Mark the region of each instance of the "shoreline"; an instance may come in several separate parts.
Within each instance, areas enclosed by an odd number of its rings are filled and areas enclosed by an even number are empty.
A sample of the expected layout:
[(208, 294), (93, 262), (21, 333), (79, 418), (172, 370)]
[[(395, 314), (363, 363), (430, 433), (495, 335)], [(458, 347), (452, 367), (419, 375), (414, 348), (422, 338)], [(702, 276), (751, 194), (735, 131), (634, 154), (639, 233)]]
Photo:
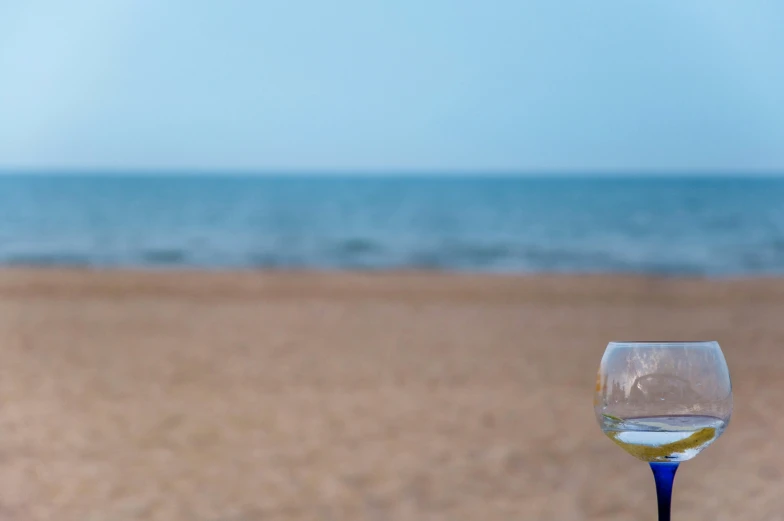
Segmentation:
[(784, 277), (773, 276), (718, 278), (624, 274), (518, 274), (411, 271), (230, 270), (187, 270), (44, 268), (0, 268), (0, 296), (26, 293), (53, 296), (75, 292), (79, 295), (111, 296), (125, 293), (138, 296), (216, 296), (220, 294), (230, 294), (238, 298), (250, 298), (266, 296), (320, 296), (328, 298), (374, 296), (393, 297), (475, 297), (480, 300), (499, 300), (522, 301), (551, 297), (559, 300), (573, 298), (577, 300), (609, 298), (613, 300), (639, 299), (643, 302), (651, 298), (658, 300), (669, 295), (674, 300), (701, 301), (708, 297), (735, 298), (752, 294), (756, 300), (784, 299)]
[(197, 275), (301, 275), (312, 276), (317, 275), (360, 276), (430, 276), (464, 278), (508, 278), (512, 279), (531, 278), (601, 278), (681, 280), (731, 281), (736, 280), (784, 279), (784, 272), (754, 273), (729, 273), (721, 275), (711, 275), (682, 272), (606, 271), (521, 271), (449, 269), (411, 268), (339, 268), (249, 267), (160, 266), (131, 265), (115, 266), (71, 265), (25, 265), (0, 263), (0, 272), (35, 273), (57, 272), (70, 273), (123, 274), (159, 275), (177, 273)]

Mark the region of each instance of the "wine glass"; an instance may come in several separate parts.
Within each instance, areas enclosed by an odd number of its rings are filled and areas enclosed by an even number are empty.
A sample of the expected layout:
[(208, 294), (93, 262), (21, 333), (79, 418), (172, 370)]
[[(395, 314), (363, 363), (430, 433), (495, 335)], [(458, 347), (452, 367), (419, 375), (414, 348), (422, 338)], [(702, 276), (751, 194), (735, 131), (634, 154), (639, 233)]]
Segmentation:
[(597, 376), (594, 403), (595, 414), (604, 433), (614, 442), (633, 456), (650, 464), (654, 475), (658, 499), (659, 521), (669, 521), (673, 479), (680, 462), (691, 459), (711, 444), (723, 433), (729, 422), (732, 410), (732, 391), (728, 368), (719, 344), (714, 341), (698, 342), (610, 342), (605, 350)]

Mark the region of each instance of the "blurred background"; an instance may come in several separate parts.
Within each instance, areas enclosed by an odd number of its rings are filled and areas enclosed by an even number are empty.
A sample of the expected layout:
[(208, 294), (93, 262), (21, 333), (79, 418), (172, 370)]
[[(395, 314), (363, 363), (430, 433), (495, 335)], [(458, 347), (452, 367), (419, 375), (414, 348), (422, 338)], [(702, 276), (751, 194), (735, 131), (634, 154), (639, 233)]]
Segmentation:
[(726, 435), (678, 472), (673, 510), (681, 520), (782, 520), (783, 422), (777, 413), (784, 332), (784, 97), (784, 8), (774, 2), (700, 1), (656, 4), (441, 1), (238, 1), (0, 1), (0, 520), (284, 520), (639, 520), (655, 518), (654, 486), (648, 467), (604, 438), (591, 410), (596, 369), (608, 341), (641, 339), (719, 340), (734, 381), (736, 411)]

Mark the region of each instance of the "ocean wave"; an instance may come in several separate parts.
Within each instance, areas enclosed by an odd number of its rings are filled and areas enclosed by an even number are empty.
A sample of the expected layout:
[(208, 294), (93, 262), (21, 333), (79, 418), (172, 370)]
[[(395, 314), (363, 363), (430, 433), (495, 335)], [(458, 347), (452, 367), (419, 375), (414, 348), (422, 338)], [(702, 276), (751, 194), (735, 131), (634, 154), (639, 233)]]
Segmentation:
[(0, 258), (0, 264), (15, 267), (90, 267), (95, 264), (95, 260), (91, 259), (89, 255), (56, 252), (50, 253), (27, 253), (11, 254)]
[(182, 265), (187, 264), (189, 256), (188, 252), (184, 250), (176, 248), (162, 248), (158, 249), (149, 249), (141, 251), (140, 254), (144, 264), (149, 265)]
[(335, 245), (334, 250), (338, 255), (353, 256), (360, 256), (370, 254), (377, 254), (382, 253), (384, 249), (381, 244), (370, 239), (364, 238), (351, 238), (339, 242)]

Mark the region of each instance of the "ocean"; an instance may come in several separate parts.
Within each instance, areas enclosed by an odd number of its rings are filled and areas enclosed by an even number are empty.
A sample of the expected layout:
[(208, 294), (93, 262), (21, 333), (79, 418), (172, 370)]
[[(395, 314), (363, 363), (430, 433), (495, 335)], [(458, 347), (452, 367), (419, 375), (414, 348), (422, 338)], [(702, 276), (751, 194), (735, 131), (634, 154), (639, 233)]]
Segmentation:
[(784, 178), (627, 178), (353, 177), (124, 176), (109, 174), (101, 176), (27, 175), (0, 175), (0, 265), (161, 268), (248, 269), (387, 270), (405, 269), (486, 272), (628, 273), (715, 276), (784, 273)]

